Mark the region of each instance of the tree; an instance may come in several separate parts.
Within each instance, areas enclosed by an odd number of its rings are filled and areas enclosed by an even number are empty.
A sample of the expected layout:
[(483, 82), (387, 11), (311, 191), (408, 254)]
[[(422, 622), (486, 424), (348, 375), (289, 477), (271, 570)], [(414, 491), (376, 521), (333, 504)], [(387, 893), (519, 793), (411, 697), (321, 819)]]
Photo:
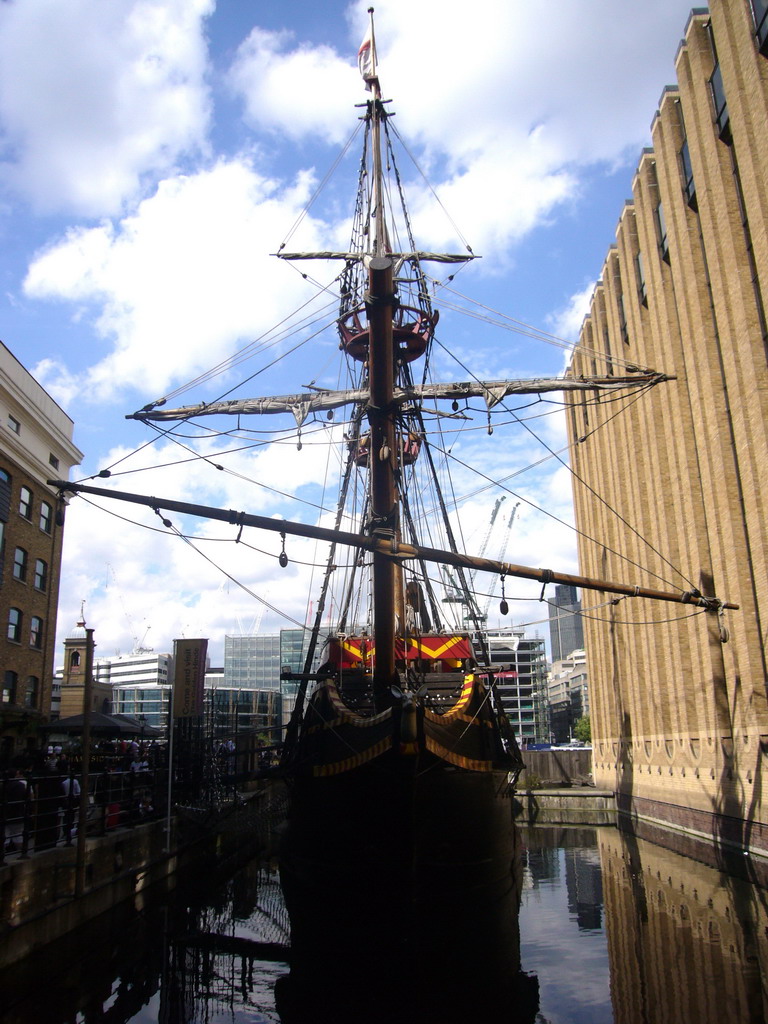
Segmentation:
[(591, 724), (589, 715), (584, 715), (575, 722), (573, 729), (573, 734), (575, 738), (586, 743), (591, 743)]

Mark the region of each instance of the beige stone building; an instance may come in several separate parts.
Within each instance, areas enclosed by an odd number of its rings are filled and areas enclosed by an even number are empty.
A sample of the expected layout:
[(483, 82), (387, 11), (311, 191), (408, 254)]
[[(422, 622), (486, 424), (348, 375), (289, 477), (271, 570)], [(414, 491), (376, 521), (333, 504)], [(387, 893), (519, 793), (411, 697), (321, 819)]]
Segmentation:
[(676, 378), (623, 400), (572, 399), (569, 417), (582, 573), (665, 590), (695, 591), (740, 605), (725, 613), (631, 598), (613, 604), (603, 592), (583, 593), (587, 656), (590, 664), (595, 784), (617, 790), (620, 806), (638, 821), (661, 822), (734, 848), (768, 849), (768, 721), (765, 642), (768, 635), (768, 341), (768, 54), (765, 0), (712, 0), (709, 10), (697, 8), (691, 14), (676, 60), (677, 86), (665, 88), (651, 128), (652, 148), (644, 151), (583, 327), (570, 371), (575, 374), (621, 374), (648, 367)]

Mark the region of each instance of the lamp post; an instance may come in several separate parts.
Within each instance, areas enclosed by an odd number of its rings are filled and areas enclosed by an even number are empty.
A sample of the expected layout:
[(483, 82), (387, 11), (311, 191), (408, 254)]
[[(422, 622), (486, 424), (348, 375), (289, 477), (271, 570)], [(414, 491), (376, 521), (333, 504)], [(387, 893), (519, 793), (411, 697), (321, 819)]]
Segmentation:
[(75, 897), (83, 896), (85, 888), (86, 837), (88, 801), (90, 782), (90, 720), (92, 693), (92, 680), (94, 653), (93, 629), (89, 627), (86, 631), (86, 654), (84, 678), (82, 748), (81, 783), (78, 816), (75, 874)]

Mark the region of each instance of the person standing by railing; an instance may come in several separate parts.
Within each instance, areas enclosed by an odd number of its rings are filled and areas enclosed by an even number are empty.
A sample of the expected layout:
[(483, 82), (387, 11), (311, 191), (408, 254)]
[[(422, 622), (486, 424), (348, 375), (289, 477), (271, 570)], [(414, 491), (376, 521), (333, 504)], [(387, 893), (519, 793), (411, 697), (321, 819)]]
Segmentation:
[(33, 774), (33, 784), (35, 796), (35, 824), (34, 828), (35, 838), (34, 847), (35, 851), (50, 849), (56, 845), (59, 831), (59, 814), (62, 800), (61, 783), (57, 770), (51, 769), (48, 763), (42, 757)]
[(76, 835), (78, 812), (78, 808), (81, 788), (78, 779), (71, 774), (69, 763), (65, 757), (59, 760), (59, 771), (61, 778), (62, 808), (63, 812), (62, 821), (62, 837), (68, 845), (72, 839)]
[(2, 784), (3, 816), (5, 827), (5, 853), (17, 852), (23, 846), (23, 838), (24, 824), (28, 794), (28, 783), (20, 768), (16, 768)]

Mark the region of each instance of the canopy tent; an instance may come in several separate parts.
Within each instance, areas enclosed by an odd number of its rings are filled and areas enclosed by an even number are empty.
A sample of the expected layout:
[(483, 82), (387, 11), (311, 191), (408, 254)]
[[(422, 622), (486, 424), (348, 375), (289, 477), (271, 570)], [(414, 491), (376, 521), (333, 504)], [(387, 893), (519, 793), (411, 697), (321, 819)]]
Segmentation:
[[(126, 715), (110, 715), (93, 711), (89, 715), (91, 733), (107, 736), (159, 737), (163, 731)], [(79, 734), (83, 732), (84, 715), (81, 714), (51, 722), (43, 728), (50, 733)]]

